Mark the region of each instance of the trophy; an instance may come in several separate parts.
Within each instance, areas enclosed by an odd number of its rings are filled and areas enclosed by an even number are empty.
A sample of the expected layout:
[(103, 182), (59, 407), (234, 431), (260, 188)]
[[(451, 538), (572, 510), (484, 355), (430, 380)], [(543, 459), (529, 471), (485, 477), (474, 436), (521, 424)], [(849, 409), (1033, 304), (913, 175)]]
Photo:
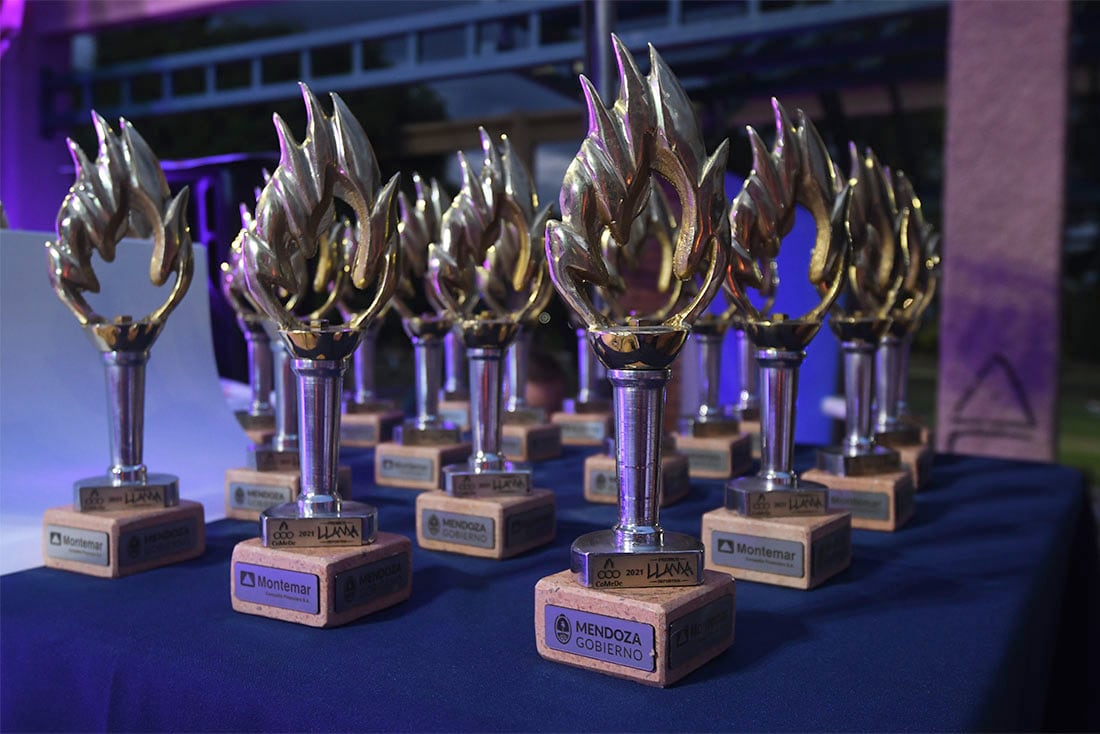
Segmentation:
[[(894, 236), (907, 240), (910, 257), (907, 277), (891, 312), (891, 328), (880, 338), (875, 357), (875, 390), (874, 429), (877, 442), (898, 450), (902, 461), (912, 469), (917, 490), (923, 489), (927, 482), (934, 453), (931, 432), (908, 413), (907, 393), (909, 350), (924, 313), (933, 300), (939, 276), (938, 234), (924, 218), (921, 204), (906, 176), (898, 171), (894, 191), (896, 195), (885, 198), (899, 228)], [(902, 220), (898, 208), (909, 211), (908, 219)], [(899, 230), (903, 222), (906, 229), (904, 234)]]
[[(539, 655), (555, 661), (657, 686), (670, 685), (727, 649), (733, 642), (734, 582), (729, 575), (703, 569), (704, 549), (698, 539), (661, 529), (658, 514), (662, 489), (660, 467), (664, 401), (671, 365), (687, 339), (692, 324), (714, 296), (726, 265), (729, 231), (724, 215), (724, 179), (728, 141), (707, 158), (695, 113), (678, 81), (651, 46), (651, 72), (643, 79), (623, 42), (612, 37), (620, 74), (620, 93), (613, 107), (605, 108), (591, 82), (580, 77), (589, 110), (589, 131), (576, 157), (567, 169), (561, 192), (562, 220), (548, 224), (546, 243), (554, 285), (563, 299), (588, 327), (589, 342), (608, 373), (614, 392), (619, 518), (615, 528), (578, 537), (571, 546), (571, 569), (540, 579), (535, 588), (535, 631)], [(631, 318), (624, 325), (614, 322), (592, 303), (586, 283), (607, 288), (612, 282), (600, 247), (607, 237), (620, 245), (628, 243), (631, 225), (660, 175), (676, 190), (683, 211), (672, 258), (672, 273), (680, 281), (701, 277), (701, 288), (660, 321)]]
[(556, 531), (555, 498), (551, 490), (534, 488), (529, 467), (506, 460), (501, 445), (502, 359), (524, 322), (543, 301), (543, 283), (549, 276), (542, 260), (530, 251), (541, 243), (550, 207), (537, 212), (537, 199), (528, 173), (515, 155), (507, 138), (502, 136), (499, 149), (482, 128), (480, 132), (485, 159), (479, 176), (460, 152), (458, 156), (464, 183), (442, 218), (441, 237), (430, 248), (430, 279), (433, 292), (459, 326), (467, 356), (471, 390), (472, 451), (467, 462), (444, 467), (444, 490), (421, 493), (416, 500), (417, 541), (422, 548), (497, 559), (510, 557), (552, 541)]
[[(530, 249), (533, 271), (541, 271), (538, 277), (538, 291), (532, 294), (532, 303), (527, 311), (527, 315), (519, 324), (517, 336), (505, 354), (504, 403), (502, 417), (501, 451), (506, 458), (524, 462), (541, 461), (561, 456), (561, 426), (548, 422), (545, 409), (530, 405), (526, 399), (527, 369), (534, 330), (539, 324), (538, 317), (548, 305), (553, 293), (552, 284), (546, 272), (545, 254), (543, 248), (536, 246)], [(514, 229), (506, 228), (502, 233), (506, 237), (513, 237)], [(519, 248), (513, 241), (503, 245), (515, 251)]]
[(738, 313), (734, 313), (732, 319), (732, 328), (738, 367), (738, 392), (737, 401), (731, 406), (733, 415), (738, 419), (741, 432), (750, 435), (752, 458), (760, 459), (760, 440), (759, 399), (757, 393), (759, 378), (754, 345), (744, 322)]
[[(76, 480), (72, 504), (48, 509), (43, 518), (43, 553), (45, 566), (97, 576), (115, 578), (196, 557), (205, 549), (204, 511), (201, 503), (179, 499), (177, 476), (148, 472), (143, 460), (145, 365), (170, 313), (181, 302), (194, 276), (191, 241), (185, 215), (189, 192), (185, 187), (173, 199), (157, 158), (135, 128), (123, 118), (117, 135), (103, 118), (92, 112), (99, 145), (96, 159), (91, 162), (75, 141), (67, 140), (76, 170), (76, 180), (63, 200), (57, 219), (57, 239), (46, 243), (51, 286), (103, 357), (106, 373), (111, 463), (106, 475)], [(97, 313), (84, 298), (84, 292), (98, 293), (101, 287), (92, 265), (93, 253), (112, 263), (119, 243), (126, 235), (154, 240), (149, 272), (151, 283), (159, 288), (174, 274), (174, 282), (165, 302), (142, 319), (123, 314), (109, 319)]]
[[(278, 333), (276, 324), (255, 305), (245, 282), (242, 241), (238, 238), (231, 244), (229, 262), (222, 265), (222, 283), (238, 313), (245, 313), (266, 332), (273, 360), (275, 404), (274, 432), (263, 442), (249, 446), (245, 466), (227, 470), (225, 477), (226, 517), (255, 522), (264, 509), (292, 501), (299, 495), (301, 479), (299, 452), (297, 390), (290, 355)], [(317, 255), (308, 263), (301, 259), (294, 260), (300, 289), (293, 292), (282, 290), (276, 294), (283, 307), (292, 313), (302, 310), (306, 320), (318, 319), (331, 310), (346, 278), (337, 248), (342, 246), (342, 228), (335, 224), (320, 242)], [(337, 472), (341, 491), (351, 496), (351, 470), (342, 464)], [(245, 230), (252, 226), (251, 214), (242, 212), (242, 220)], [(312, 266), (313, 274), (311, 278), (307, 266)]]
[[(610, 284), (607, 288), (598, 288), (588, 283), (589, 292), (596, 295), (592, 302), (614, 323), (623, 324), (647, 312), (646, 320), (658, 322), (666, 318), (687, 293), (683, 283), (673, 275), (672, 266), (678, 227), (668, 201), (660, 186), (651, 186), (648, 204), (632, 224), (628, 241), (620, 247), (612, 238), (605, 238), (601, 249)], [(584, 464), (584, 498), (593, 503), (617, 504), (618, 500), (618, 486), (615, 435), (605, 438), (605, 452), (586, 457)], [(677, 450), (675, 441), (664, 434), (661, 455), (661, 508), (683, 500), (690, 491), (689, 459)], [(642, 264), (649, 260), (658, 260), (655, 287), (638, 289), (636, 285), (646, 269)], [(631, 298), (630, 293), (647, 292), (645, 298)], [(636, 287), (627, 287), (628, 280)]]
[[(846, 276), (851, 246), (848, 223), (851, 188), (840, 177), (812, 122), (799, 111), (795, 128), (778, 102), (773, 100), (778, 137), (770, 154), (754, 128), (747, 128), (753, 151), (753, 170), (731, 206), (732, 255), (725, 284), (738, 306), (755, 347), (760, 377), (761, 461), (759, 474), (727, 483), (725, 507), (704, 514), (702, 524), (708, 567), (725, 571), (738, 578), (803, 589), (815, 587), (850, 564), (851, 515), (828, 510), (826, 486), (800, 479), (793, 470), (794, 430), (798, 370), (808, 346), (840, 292)], [(774, 273), (782, 240), (792, 229), (796, 203), (810, 211), (818, 229), (810, 257), (809, 280), (821, 293), (821, 302), (799, 317), (757, 309), (747, 290), (755, 290), (773, 306), (779, 279)]]
[(444, 380), (439, 402), (439, 415), (444, 421), (452, 423), (464, 433), (470, 428), (470, 409), (466, 354), (461, 342), (461, 336), (455, 327), (444, 339)]
[(574, 446), (603, 446), (613, 434), (613, 426), (610, 400), (604, 396), (601, 384), (607, 380), (588, 342), (587, 326), (581, 325), (576, 328), (578, 355), (578, 395), (574, 398), (566, 398), (562, 410), (551, 415), (551, 422), (561, 427), (563, 445)]
[[(236, 611), (318, 627), (340, 625), (407, 599), (411, 590), (411, 544), (406, 537), (377, 530), (377, 508), (343, 497), (337, 482), (343, 376), (367, 326), (385, 309), (396, 284), (397, 249), (396, 174), (383, 188), (374, 152), (360, 126), (338, 95), (332, 94), (333, 115), (327, 116), (310, 90), (302, 83), (308, 122), (306, 137), (300, 145), (278, 114), (274, 118), (281, 149), (280, 163), (260, 195), (251, 225), (240, 232), (245, 280), (253, 302), (277, 325), (297, 378), (301, 488), (297, 500), (265, 509), (260, 516), (261, 537), (236, 544), (231, 564), (232, 607)], [(279, 297), (280, 292), (296, 293), (305, 290), (303, 262), (323, 254), (336, 196), (348, 204), (357, 216), (346, 251), (334, 246), (327, 251), (332, 258), (351, 257), (347, 274), (355, 287), (371, 293), (366, 306), (341, 323), (294, 317)]]
[[(444, 340), (452, 330), (454, 320), (434, 298), (427, 282), (430, 244), (439, 240), (443, 197), (438, 183), (433, 180), (426, 186), (419, 176), (414, 174), (417, 196), (415, 204), (410, 203), (403, 194), (399, 194), (401, 217), (399, 236), (401, 245), (400, 274), (392, 305), (402, 318), (403, 327), (413, 344), (414, 351), (417, 416), (401, 425), (395, 433), (395, 440), (379, 444), (375, 453), (375, 479), (378, 484), (415, 489), (435, 490), (442, 486), (443, 468), (449, 463), (466, 459), (471, 449), (470, 443), (462, 440), (459, 428), (441, 417), (438, 410)], [(433, 310), (422, 313), (417, 312), (418, 302), (426, 302)]]
[[(377, 336), (388, 309), (364, 328), (360, 344), (352, 358), (353, 388), (345, 397), (343, 414), (341, 420), (341, 443), (346, 446), (369, 448), (391, 439), (395, 428), (403, 420), (403, 413), (397, 409), (393, 401), (379, 398), (375, 388), (375, 361)], [(361, 292), (345, 277), (336, 302), (336, 306), (345, 322), (350, 321), (356, 312), (369, 305), (362, 302)], [(338, 236), (341, 247), (347, 249), (354, 242), (347, 234), (351, 223), (345, 222), (334, 226), (334, 236)], [(344, 252), (344, 270), (348, 270), (351, 260), (350, 253)]]
[(905, 524), (913, 515), (913, 476), (902, 466), (899, 453), (876, 443), (871, 427), (872, 366), (876, 346), (891, 326), (890, 313), (908, 271), (910, 259), (908, 236), (910, 209), (901, 210), (898, 237), (894, 238), (894, 222), (885, 203), (892, 195), (889, 179), (872, 152), (861, 158), (854, 145), (850, 143), (854, 188), (848, 223), (853, 245), (845, 298), (836, 301), (828, 323), (841, 344), (843, 354), (846, 411), (843, 443), (817, 451), (817, 467), (803, 473), (802, 478), (830, 487), (829, 508), (850, 511), (854, 528), (893, 531)]
[[(270, 439), (275, 426), (275, 411), (270, 399), (273, 386), (273, 360), (270, 337), (265, 326), (266, 320), (247, 299), (239, 271), (240, 250), (231, 248), (228, 261), (220, 264), (221, 285), (222, 293), (233, 310), (246, 342), (250, 393), (248, 409), (235, 411), (236, 418), (252, 442), (261, 443)], [(242, 216), (248, 216), (247, 211), (242, 211)]]
[(708, 312), (700, 316), (693, 326), (693, 337), (697, 340), (699, 373), (697, 408), (694, 414), (680, 418), (680, 430), (674, 437), (676, 449), (687, 457), (690, 477), (709, 479), (728, 479), (748, 472), (752, 466), (752, 437), (742, 431), (739, 418), (726, 409), (719, 400), (722, 346), (736, 310), (735, 302), (724, 311), (717, 313)]

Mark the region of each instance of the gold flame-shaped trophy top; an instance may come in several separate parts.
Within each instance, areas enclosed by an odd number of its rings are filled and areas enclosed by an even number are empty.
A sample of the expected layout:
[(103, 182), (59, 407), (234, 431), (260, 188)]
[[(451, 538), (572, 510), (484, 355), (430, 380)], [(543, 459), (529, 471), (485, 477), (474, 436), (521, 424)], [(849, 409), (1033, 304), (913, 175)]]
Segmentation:
[[(51, 286), (101, 351), (147, 351), (164, 327), (165, 320), (185, 295), (193, 276), (193, 259), (190, 235), (185, 216), (190, 191), (185, 187), (173, 198), (158, 159), (135, 128), (124, 119), (120, 119), (120, 134), (116, 134), (104, 118), (93, 112), (93, 123), (98, 139), (98, 154), (92, 162), (72, 139), (66, 140), (76, 169), (76, 180), (63, 200), (57, 219), (57, 239), (46, 243)], [(114, 262), (118, 243), (126, 236), (153, 239), (153, 250), (149, 272), (150, 281), (159, 288), (175, 273), (175, 281), (164, 303), (141, 319), (122, 316), (109, 319), (95, 312), (82, 295), (86, 292), (98, 293), (101, 286), (91, 263), (94, 251), (106, 262)]]
[[(842, 290), (850, 257), (851, 239), (848, 224), (852, 186), (841, 178), (813, 123), (799, 109), (794, 126), (777, 100), (772, 99), (777, 136), (771, 152), (751, 126), (747, 129), (753, 152), (753, 169), (731, 206), (729, 216), (732, 233), (732, 254), (725, 285), (739, 308), (739, 319), (758, 348), (802, 352), (819, 330), (825, 316)], [(796, 203), (806, 208), (814, 219), (817, 234), (810, 254), (809, 279), (821, 295), (820, 303), (798, 317), (757, 308), (749, 297), (750, 288), (771, 303), (778, 292), (777, 259), (783, 239), (793, 228)]]
[[(724, 176), (729, 144), (725, 140), (711, 156), (707, 157), (695, 112), (678, 80), (654, 48), (649, 46), (651, 71), (643, 78), (626, 46), (614, 35), (612, 39), (619, 70), (620, 90), (614, 105), (606, 108), (588, 78), (580, 77), (588, 108), (589, 132), (566, 172), (560, 196), (562, 219), (547, 224), (546, 245), (551, 277), (560, 296), (586, 325), (597, 357), (611, 369), (666, 369), (683, 346), (691, 325), (705, 309), (720, 286), (727, 259), (729, 227), (725, 217)], [(671, 254), (671, 276), (681, 282), (696, 279), (700, 286), (690, 298), (664, 310), (659, 318), (633, 319), (627, 324), (618, 324), (593, 303), (589, 285), (607, 292), (615, 289), (616, 262), (606, 254), (630, 244), (633, 225), (652, 202), (655, 175), (664, 179), (678, 194), (681, 216)]]
[(847, 225), (852, 244), (844, 292), (847, 297), (838, 299), (831, 312), (830, 327), (842, 341), (876, 342), (891, 325), (891, 311), (909, 271), (910, 255), (906, 239), (895, 236), (895, 217), (891, 204), (894, 200), (894, 192), (887, 172), (870, 149), (861, 157), (854, 143), (849, 143), (851, 163), (849, 183), (852, 193)]
[[(397, 174), (383, 187), (376, 157), (363, 129), (337, 94), (332, 94), (333, 115), (326, 115), (307, 85), (300, 84), (307, 109), (307, 135), (299, 145), (279, 115), (273, 116), (281, 151), (280, 162), (260, 194), (251, 222), (237, 235), (243, 252), (243, 271), (252, 300), (277, 325), (294, 357), (321, 360), (340, 360), (352, 354), (360, 341), (361, 333), (387, 306), (397, 282)], [(279, 295), (309, 292), (307, 262), (320, 257), (314, 282), (343, 271), (356, 289), (372, 292), (361, 309), (343, 315), (344, 323), (332, 324), (310, 317), (298, 318)], [(344, 228), (334, 220), (334, 198), (344, 200), (354, 212), (357, 221), (346, 229), (342, 248), (339, 234)], [(334, 299), (341, 289), (335, 286), (329, 290)]]
[[(444, 190), (435, 178), (425, 181), (418, 173), (412, 173), (416, 199), (411, 201), (404, 193), (398, 193), (400, 213), (399, 234), (400, 247), (399, 268), (400, 275), (391, 304), (401, 317), (406, 332), (413, 338), (443, 338), (450, 330), (454, 319), (430, 284), (430, 246), (440, 241), (443, 215), (447, 202)], [(464, 305), (468, 293), (473, 290), (471, 274), (468, 288), (453, 294)]]
[(895, 198), (901, 210), (898, 217), (897, 237), (906, 243), (909, 256), (909, 266), (906, 277), (891, 312), (894, 330), (904, 335), (911, 335), (919, 328), (923, 315), (933, 301), (940, 274), (940, 236), (932, 224), (925, 219), (922, 205), (906, 175), (899, 170), (895, 175)]
[(485, 158), (478, 173), (460, 151), (458, 158), (463, 180), (462, 187), (442, 216), (440, 238), (429, 247), (429, 276), (435, 299), (462, 328), (467, 347), (481, 343), (504, 347), (513, 339), (520, 326), (531, 321), (547, 304), (552, 292), (541, 247), (550, 206), (540, 209), (529, 172), (515, 154), (507, 137), (503, 135), (496, 144), (483, 128), (480, 133)]

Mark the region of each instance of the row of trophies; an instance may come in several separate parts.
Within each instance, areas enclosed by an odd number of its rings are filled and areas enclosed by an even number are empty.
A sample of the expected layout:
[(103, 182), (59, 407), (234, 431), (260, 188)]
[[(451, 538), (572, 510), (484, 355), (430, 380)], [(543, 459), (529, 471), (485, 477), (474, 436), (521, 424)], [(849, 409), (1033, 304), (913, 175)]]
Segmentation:
[[(734, 577), (809, 590), (850, 565), (852, 526), (892, 531), (910, 519), (914, 492), (927, 475), (929, 436), (905, 410), (906, 350), (935, 289), (937, 240), (908, 181), (851, 147), (852, 173), (842, 176), (810, 120), (799, 111), (794, 124), (775, 102), (776, 139), (771, 149), (749, 128), (754, 168), (730, 208), (724, 192), (727, 141), (708, 157), (692, 106), (676, 78), (653, 48), (646, 77), (615, 37), (621, 91), (609, 107), (582, 76), (590, 129), (563, 180), (560, 218), (538, 205), (530, 177), (507, 142), (481, 134), (485, 159), (479, 171), (459, 153), (463, 187), (448, 205), (438, 183), (414, 177), (416, 201), (397, 192), (398, 175), (384, 183), (368, 139), (339, 96), (330, 116), (303, 84), (309, 127), (300, 144), (278, 116), (274, 117), (281, 153), (223, 266), (223, 282), (249, 346), (252, 401), (237, 417), (254, 442), (246, 467), (226, 472), (227, 512), (232, 518), (259, 519), (260, 536), (237, 545), (231, 559), (231, 605), (239, 611), (320, 627), (339, 625), (409, 598), (412, 574), (411, 540), (379, 529), (375, 507), (351, 499), (351, 472), (338, 464), (340, 443), (375, 446), (375, 483), (416, 488), (417, 542), (422, 548), (502, 559), (548, 543), (556, 532), (555, 494), (534, 486), (528, 461), (558, 454), (562, 442), (608, 444), (609, 453), (586, 462), (586, 498), (619, 504), (615, 528), (587, 534), (572, 543), (570, 569), (541, 579), (535, 588), (537, 649), (546, 658), (656, 685), (669, 685), (733, 644)], [(193, 277), (185, 189), (173, 199), (154, 154), (128, 122), (118, 134), (93, 113), (100, 146), (94, 162), (70, 141), (78, 177), (59, 213), (57, 240), (48, 243), (51, 284), (104, 356), (111, 409), (110, 474), (76, 482), (73, 504), (46, 511), (43, 552), (48, 566), (111, 578), (198, 556), (204, 551), (203, 506), (180, 498), (176, 477), (148, 473), (142, 461), (143, 369), (151, 346)], [(841, 445), (819, 451), (816, 469), (797, 475), (792, 466), (798, 367), (827, 314), (844, 354), (846, 428)], [(581, 392), (565, 412), (548, 417), (523, 399), (531, 334), (554, 289), (574, 313), (580, 343)], [(100, 288), (90, 262), (94, 251), (108, 262), (125, 234), (154, 239), (150, 276), (156, 286), (175, 278), (167, 302), (144, 318), (104, 318), (81, 295)], [(408, 420), (374, 391), (373, 360), (378, 323), (392, 308), (415, 348), (416, 416)], [(799, 317), (774, 311), (779, 283), (775, 261), (800, 205), (817, 224), (808, 277), (821, 298)], [(686, 494), (689, 475), (728, 479), (724, 506), (703, 515), (701, 539), (661, 529), (659, 507)], [(670, 368), (693, 330), (699, 342), (701, 371), (698, 410), (666, 437), (663, 413)], [(622, 304), (644, 246), (660, 247), (659, 305), (643, 314)], [(731, 411), (718, 401), (721, 343), (731, 328), (737, 336), (742, 379), (738, 404)], [(344, 372), (354, 360), (355, 389), (344, 404)], [(753, 451), (751, 434), (758, 434), (759, 473), (746, 477)], [(610, 406), (596, 388), (601, 368), (613, 390)], [(338, 217), (335, 201), (346, 203), (355, 218)], [(720, 290), (727, 308), (707, 310)]]

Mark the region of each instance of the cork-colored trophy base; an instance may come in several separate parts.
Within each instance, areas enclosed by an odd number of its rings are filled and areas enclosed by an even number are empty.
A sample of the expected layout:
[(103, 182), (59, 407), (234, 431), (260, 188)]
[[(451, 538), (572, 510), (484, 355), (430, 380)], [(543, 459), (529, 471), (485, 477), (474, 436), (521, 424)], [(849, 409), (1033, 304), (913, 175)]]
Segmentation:
[(68, 505), (48, 509), (43, 516), (43, 557), (45, 566), (105, 578), (117, 578), (201, 556), (205, 549), (205, 530), (203, 506), (197, 502), (181, 499), (177, 506), (159, 509), (111, 511), (83, 513), (74, 510)]
[(603, 446), (606, 439), (614, 436), (614, 427), (611, 413), (606, 412), (580, 413), (558, 412), (551, 416), (550, 422), (561, 427), (561, 444), (567, 446)]
[[(584, 498), (591, 503), (614, 504), (618, 503), (618, 490), (617, 467), (615, 458), (607, 454), (596, 454), (586, 458), (584, 464)], [(662, 453), (662, 494), (660, 506), (666, 507), (684, 499), (690, 493), (690, 484), (687, 459), (681, 453)]]
[(740, 420), (740, 432), (750, 437), (751, 455), (753, 459), (760, 459), (761, 453), (761, 427), (759, 421), (755, 420)]
[(560, 426), (553, 424), (503, 424), (502, 429), (501, 450), (507, 459), (515, 461), (534, 462), (560, 457), (562, 452), (562, 431)]
[(702, 521), (702, 540), (706, 549), (705, 568), (728, 573), (737, 579), (801, 589), (812, 589), (848, 567), (851, 559), (851, 515), (846, 512), (831, 512), (821, 516), (773, 518), (749, 518), (723, 507), (704, 514)]
[(341, 445), (350, 447), (365, 448), (373, 447), (380, 443), (392, 441), (394, 428), (400, 425), (405, 416), (399, 411), (384, 411), (382, 412), (347, 413), (341, 414), (340, 437)]
[[(270, 507), (295, 500), (300, 492), (300, 471), (271, 471), (263, 472), (245, 468), (234, 468), (226, 471), (225, 488), (226, 506), (226, 517), (237, 520), (258, 521), (262, 511)], [(338, 487), (342, 497), (351, 499), (352, 479), (350, 466), (340, 465), (338, 469)]]
[(911, 473), (905, 470), (880, 474), (860, 476), (841, 476), (814, 468), (806, 471), (800, 475), (801, 479), (822, 484), (829, 488), (829, 510), (851, 512), (851, 524), (853, 528), (881, 531), (894, 531), (905, 525), (914, 515), (914, 485)]
[(713, 479), (727, 479), (747, 473), (752, 469), (751, 436), (745, 432), (733, 436), (711, 437), (701, 437), (679, 434), (673, 436), (676, 450), (688, 458), (689, 474), (690, 478)]
[(436, 490), (442, 487), (444, 466), (465, 461), (470, 454), (471, 444), (467, 442), (434, 446), (406, 446), (392, 441), (377, 445), (375, 452), (375, 482), (379, 485), (421, 490)]
[(454, 425), (464, 432), (470, 429), (470, 405), (468, 400), (443, 399), (439, 401), (438, 408), (438, 415), (441, 419)]
[(549, 660), (651, 685), (664, 687), (674, 683), (719, 655), (732, 645), (734, 637), (735, 583), (727, 573), (704, 571), (704, 582), (700, 586), (598, 590), (579, 585), (571, 571), (563, 571), (541, 579), (535, 586), (535, 635), (539, 654)]
[(416, 499), (416, 528), (418, 545), (422, 548), (472, 556), (497, 559), (508, 558), (551, 542), (556, 534), (555, 495), (551, 490), (535, 488), (529, 495), (492, 497), (455, 497), (442, 491), (421, 493)]
[(907, 446), (899, 446), (891, 447), (899, 453), (902, 464), (911, 469), (914, 479), (915, 491), (920, 491), (927, 488), (931, 474), (931, 467), (935, 452), (930, 444), (924, 443)]
[(279, 549), (264, 546), (258, 537), (235, 545), (231, 562), (231, 600), (234, 611), (316, 627), (336, 627), (404, 601), (411, 595), (411, 540), (401, 535), (379, 531), (373, 544), (353, 547)]

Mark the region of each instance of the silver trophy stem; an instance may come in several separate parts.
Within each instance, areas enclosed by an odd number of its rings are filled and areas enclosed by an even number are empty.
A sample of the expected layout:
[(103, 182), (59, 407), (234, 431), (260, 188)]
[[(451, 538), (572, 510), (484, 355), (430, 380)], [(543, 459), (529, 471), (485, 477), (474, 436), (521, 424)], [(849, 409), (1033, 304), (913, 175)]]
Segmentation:
[(353, 402), (358, 405), (364, 405), (372, 403), (377, 397), (375, 387), (375, 367), (377, 330), (369, 329), (364, 331), (362, 340), (353, 357), (353, 364), (355, 388)]
[(508, 350), (506, 354), (507, 400), (505, 406), (505, 412), (515, 412), (525, 410), (528, 406), (525, 394), (527, 381), (529, 357), (533, 334), (527, 329), (521, 328), (515, 341)]
[(798, 484), (797, 476), (793, 470), (794, 435), (798, 369), (805, 355), (804, 351), (791, 351), (772, 349), (758, 349), (757, 354), (760, 381), (761, 467), (758, 476), (770, 485), (778, 487), (792, 487)]
[(698, 342), (699, 383), (697, 420), (701, 422), (712, 421), (723, 416), (723, 410), (719, 400), (719, 385), (722, 345), (724, 333), (696, 332), (695, 336)]
[(500, 347), (466, 348), (469, 365), (469, 374), (472, 393), (470, 412), (472, 435), (472, 451), (469, 461), (470, 468), (477, 472), (501, 470), (505, 465), (505, 459), (501, 451), (502, 435), (500, 410), (501, 406), (502, 380), (501, 363), (504, 349)]
[(671, 372), (664, 370), (607, 370), (613, 390), (614, 413), (616, 424), (616, 456), (618, 471), (619, 520), (614, 529), (621, 549), (628, 550), (638, 547), (652, 547), (660, 544), (662, 533), (659, 523), (659, 506), (662, 492), (661, 479), (661, 447), (665, 391)]
[(113, 484), (118, 485), (125, 483), (146, 481), (148, 471), (143, 463), (143, 431), (145, 384), (145, 367), (149, 352), (130, 352), (110, 351), (103, 353), (107, 386), (107, 400), (111, 462), (107, 473)]
[(899, 382), (902, 339), (896, 336), (888, 334), (880, 339), (875, 356), (875, 414), (874, 425), (876, 433), (893, 430), (898, 425), (897, 412), (899, 401)]
[(271, 415), (273, 410), (270, 400), (273, 383), (273, 359), (270, 339), (262, 326), (250, 326), (243, 331), (246, 340), (249, 371), (249, 382), (251, 390), (251, 397), (248, 414), (252, 416)]
[(297, 501), (300, 517), (309, 517), (319, 514), (330, 514), (339, 511), (340, 500), (338, 484), (339, 435), (343, 376), (346, 366), (346, 361), (316, 360), (294, 358), (291, 363), (298, 380), (299, 453), (301, 473), (301, 491)]
[(897, 397), (896, 410), (896, 415), (899, 420), (906, 418), (909, 414), (909, 407), (907, 402), (908, 388), (908, 371), (910, 354), (913, 338), (913, 334), (908, 334), (901, 339), (900, 352), (897, 365), (896, 390)]
[(578, 378), (579, 388), (576, 402), (580, 404), (594, 402), (598, 397), (598, 390), (596, 384), (596, 380), (598, 372), (598, 363), (588, 340), (588, 333), (586, 328), (578, 328), (576, 332), (578, 344)]
[(453, 331), (444, 336), (444, 349), (445, 371), (444, 394), (449, 397), (460, 399), (465, 399), (469, 395), (464, 348), (459, 337)]
[(872, 452), (874, 444), (871, 429), (871, 413), (870, 408), (873, 380), (873, 362), (874, 344), (862, 340), (842, 341), (844, 361), (845, 399), (846, 407), (844, 449), (851, 455), (863, 455)]
[(416, 401), (417, 407), (416, 427), (421, 428), (432, 428), (439, 426), (439, 387), (442, 377), (442, 345), (439, 339), (416, 337), (411, 337), (414, 348)]
[(298, 402), (297, 382), (291, 364), (291, 357), (282, 339), (276, 339), (272, 344), (272, 352), (274, 364), (275, 388), (275, 434), (272, 439), (272, 447), (279, 451), (293, 451), (299, 447)]
[(754, 345), (748, 333), (743, 329), (734, 329), (734, 335), (739, 367), (739, 387), (737, 403), (734, 407), (738, 415), (743, 419), (753, 419), (759, 412), (759, 401), (756, 388), (759, 378)]

